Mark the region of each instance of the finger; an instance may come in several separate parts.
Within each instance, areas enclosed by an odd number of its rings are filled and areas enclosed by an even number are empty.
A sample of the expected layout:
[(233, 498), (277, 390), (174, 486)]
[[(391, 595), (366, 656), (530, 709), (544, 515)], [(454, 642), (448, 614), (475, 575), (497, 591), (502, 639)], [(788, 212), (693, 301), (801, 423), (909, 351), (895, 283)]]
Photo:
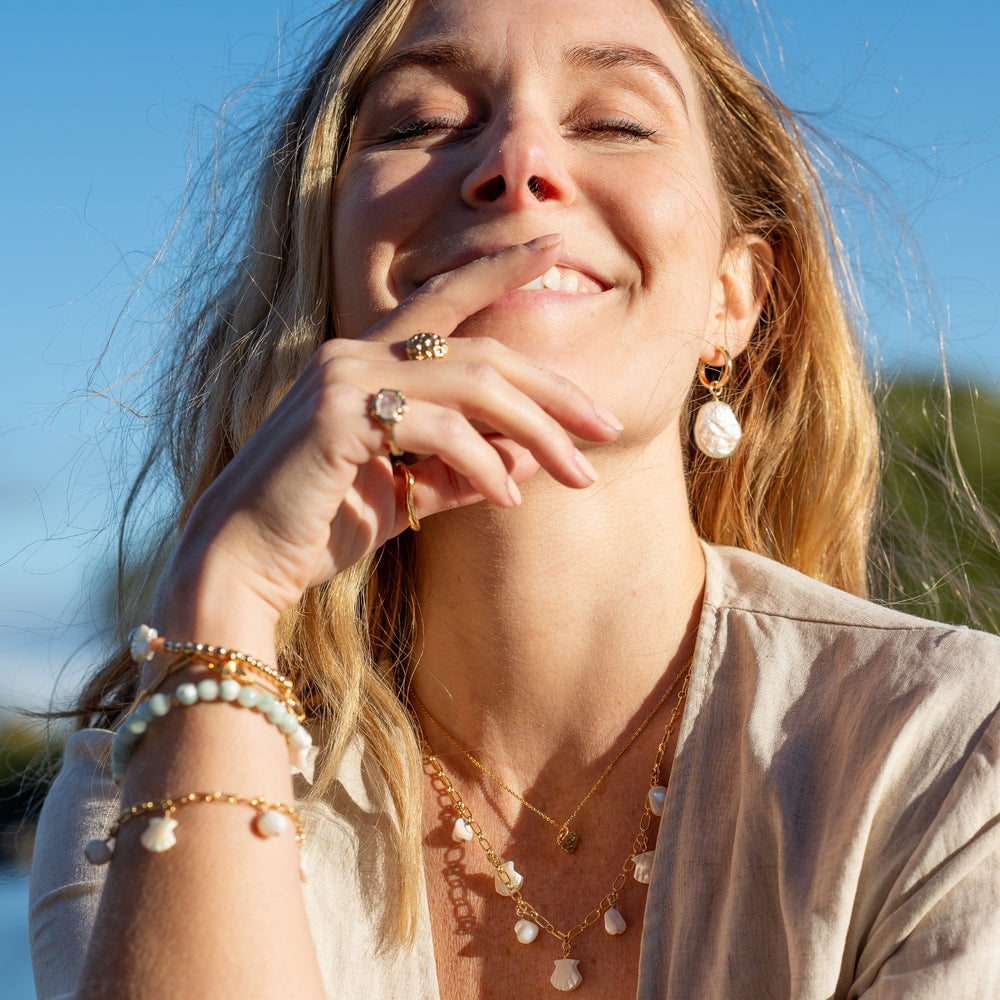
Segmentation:
[[(467, 430), (495, 432), (512, 439), (530, 450), (543, 467), (560, 483), (575, 488), (587, 487), (596, 480), (596, 475), (567, 432), (540, 404), (514, 386), (488, 364), (436, 364), (433, 370), (417, 373), (409, 370), (410, 377), (419, 380), (414, 389), (426, 400), (433, 400), (436, 410), (423, 410), (435, 420), (434, 436), (428, 438), (426, 425), (420, 426), (408, 416), (395, 428), (394, 435), (399, 446), (416, 453), (444, 455), (441, 448), (449, 444), (448, 435), (461, 432), (462, 443), (467, 443)], [(395, 384), (415, 406), (405, 373), (397, 366), (387, 370), (377, 365), (376, 372), (396, 378)], [(590, 424), (595, 423), (592, 403), (574, 387), (585, 413), (591, 414)], [(592, 429), (567, 406), (572, 422), (593, 433)], [(445, 423), (441, 409), (455, 414), (454, 426)], [(608, 435), (605, 427), (597, 439), (606, 439)]]
[(390, 341), (403, 339), (422, 329), (432, 330), (442, 336), (448, 336), (466, 319), (506, 293), (515, 289), (543, 273), (558, 259), (563, 240), (561, 234), (549, 234), (477, 259), (461, 267), (432, 277), (368, 331), (363, 339)]
[[(501, 506), (514, 506), (521, 499), (499, 453), (482, 434), (477, 431), (461, 413), (447, 406), (417, 400), (410, 403), (406, 416), (393, 426), (393, 442), (406, 453), (438, 457), (457, 479), (467, 481), (474, 490), (490, 501)], [(591, 481), (566, 484), (588, 486)]]
[[(433, 456), (408, 467), (414, 477), (412, 499), (418, 520), (441, 512), (472, 505), (487, 499), (467, 481), (458, 476), (439, 457)], [(538, 471), (539, 465), (530, 452), (513, 442), (502, 438), (493, 438), (491, 443), (504, 465), (511, 480), (516, 484), (522, 483)], [(399, 509), (397, 513), (397, 530), (404, 530), (408, 525), (405, 504), (405, 481), (402, 481), (399, 493)]]

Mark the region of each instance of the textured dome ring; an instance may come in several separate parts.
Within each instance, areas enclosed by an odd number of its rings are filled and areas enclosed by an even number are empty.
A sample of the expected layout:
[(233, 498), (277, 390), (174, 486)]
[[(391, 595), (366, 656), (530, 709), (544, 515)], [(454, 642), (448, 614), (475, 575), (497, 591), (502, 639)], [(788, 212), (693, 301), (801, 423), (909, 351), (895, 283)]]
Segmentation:
[(445, 357), (448, 352), (448, 344), (446, 339), (433, 332), (417, 332), (406, 341), (405, 349), (407, 358), (411, 360), (431, 360)]

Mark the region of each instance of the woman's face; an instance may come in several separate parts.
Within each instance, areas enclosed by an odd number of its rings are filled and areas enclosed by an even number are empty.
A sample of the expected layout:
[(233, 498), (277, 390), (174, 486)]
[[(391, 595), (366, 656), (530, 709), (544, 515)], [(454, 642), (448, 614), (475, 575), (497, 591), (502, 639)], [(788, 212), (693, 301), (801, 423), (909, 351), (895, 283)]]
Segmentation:
[(629, 425), (675, 421), (699, 359), (724, 337), (721, 212), (698, 94), (689, 64), (659, 8), (650, 0), (421, 0), (364, 95), (350, 150), (337, 181), (334, 228), (337, 300), (341, 335), (357, 337), (428, 278), (497, 249), (555, 231), (565, 235), (564, 256), (541, 288), (513, 291), (463, 323), (455, 335), (491, 336), (571, 377)]

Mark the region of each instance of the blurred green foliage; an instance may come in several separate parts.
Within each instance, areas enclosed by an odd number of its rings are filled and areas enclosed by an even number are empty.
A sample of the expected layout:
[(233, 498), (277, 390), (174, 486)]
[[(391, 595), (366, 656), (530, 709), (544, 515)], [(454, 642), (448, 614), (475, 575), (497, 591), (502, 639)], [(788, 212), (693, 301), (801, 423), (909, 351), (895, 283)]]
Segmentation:
[(883, 511), (879, 539), (888, 556), (876, 569), (876, 594), (909, 612), (950, 622), (974, 625), (997, 631), (1000, 620), (1000, 539), (996, 521), (1000, 508), (1000, 395), (994, 385), (955, 382), (948, 393), (941, 377), (929, 378), (912, 376), (896, 379), (880, 401), (884, 427)]

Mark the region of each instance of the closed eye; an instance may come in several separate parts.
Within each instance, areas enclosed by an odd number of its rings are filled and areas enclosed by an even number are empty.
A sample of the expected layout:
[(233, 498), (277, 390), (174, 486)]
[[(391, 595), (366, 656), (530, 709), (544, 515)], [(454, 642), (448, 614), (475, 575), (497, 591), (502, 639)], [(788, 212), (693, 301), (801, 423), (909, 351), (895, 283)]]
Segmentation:
[(573, 124), (570, 129), (572, 135), (592, 136), (613, 138), (618, 137), (626, 140), (635, 141), (651, 138), (657, 132), (630, 119), (613, 119)]
[(401, 141), (440, 134), (449, 131), (461, 130), (469, 127), (464, 119), (440, 117), (417, 119), (407, 121), (390, 129), (387, 137), (389, 141)]

